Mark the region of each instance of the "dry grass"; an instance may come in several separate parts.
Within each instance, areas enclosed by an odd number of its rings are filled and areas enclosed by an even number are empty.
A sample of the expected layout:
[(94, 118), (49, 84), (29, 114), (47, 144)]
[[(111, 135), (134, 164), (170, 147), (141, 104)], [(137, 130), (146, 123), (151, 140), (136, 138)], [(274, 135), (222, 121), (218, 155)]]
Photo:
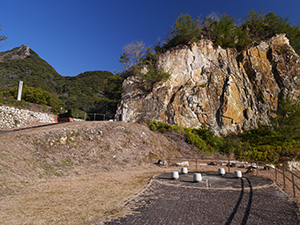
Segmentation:
[(111, 215), (123, 214), (127, 211), (123, 206), (125, 201), (143, 188), (149, 179), (155, 174), (165, 171), (159, 168), (154, 168), (150, 169), (140, 169), (132, 171), (110, 172), (76, 177), (52, 178), (29, 189), (23, 192), (13, 196), (8, 196), (0, 200), (0, 218), (1, 224), (87, 224), (95, 222), (102, 222)]
[[(0, 198), (4, 196), (18, 193), (25, 187), (31, 186), (43, 179), (53, 176), (62, 177), (74, 175), (82, 175), (106, 171), (136, 167), (144, 164), (157, 162), (158, 159), (170, 156), (193, 155), (197, 154), (184, 145), (184, 141), (180, 141), (176, 142), (151, 131), (145, 126), (139, 124), (116, 122), (78, 122), (45, 127), (41, 127), (33, 129), (30, 128), (12, 133), (7, 133), (0, 137)], [(183, 147), (180, 151), (173, 147), (179, 144)]]
[[(1, 224), (84, 224), (101, 224), (108, 218), (112, 216), (124, 215), (130, 213), (130, 209), (124, 207), (124, 202), (140, 191), (151, 177), (156, 174), (181, 169), (172, 167), (162, 168), (146, 165), (125, 171), (114, 171), (85, 175), (65, 177), (57, 177), (49, 178), (30, 187), (18, 194), (4, 197), (0, 201), (0, 218)], [(204, 166), (203, 164), (196, 169), (199, 171), (217, 171), (219, 166)], [(259, 174), (270, 179), (274, 179), (274, 172), (259, 170)], [(188, 170), (194, 170), (195, 165), (191, 165)], [(280, 175), (277, 180), (280, 182)]]
[[(6, 133), (0, 137), (0, 224), (88, 224), (99, 223), (109, 216), (128, 213), (123, 206), (125, 201), (139, 191), (147, 182), (151, 176), (166, 171), (152, 164), (161, 158), (173, 157), (185, 155), (196, 155), (182, 140), (174, 141), (151, 131), (146, 127), (139, 124), (116, 122), (77, 122), (46, 127), (30, 128), (12, 133)], [(180, 150), (173, 146), (182, 146)]]

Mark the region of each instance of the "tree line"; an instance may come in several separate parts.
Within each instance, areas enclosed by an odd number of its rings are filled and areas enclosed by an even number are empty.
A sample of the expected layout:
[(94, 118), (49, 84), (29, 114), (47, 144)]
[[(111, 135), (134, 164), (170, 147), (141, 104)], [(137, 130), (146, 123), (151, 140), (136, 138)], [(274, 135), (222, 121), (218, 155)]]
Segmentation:
[(269, 39), (277, 34), (284, 33), (286, 34), (290, 41), (292, 46), (299, 55), (300, 51), (300, 29), (299, 25), (291, 24), (288, 17), (284, 18), (278, 15), (273, 12), (263, 13), (263, 11), (257, 12), (251, 10), (247, 16), (245, 16), (243, 21), (238, 23), (237, 21), (242, 21), (230, 15), (224, 14), (219, 17), (214, 14), (212, 14), (206, 17), (200, 22), (199, 18), (193, 19), (189, 14), (181, 14), (177, 19), (170, 33), (164, 43), (158, 45), (154, 48), (158, 52), (162, 52), (179, 45), (189, 45), (192, 43), (204, 38), (210, 40), (215, 44), (224, 48), (235, 48), (239, 51), (241, 51), (252, 45), (256, 45), (265, 40)]
[(176, 20), (173, 26), (165, 39), (154, 46), (154, 48), (147, 46), (141, 41), (134, 41), (123, 47), (123, 53), (120, 58), (120, 61), (126, 71), (131, 67), (138, 64), (144, 60), (148, 60), (149, 56), (153, 58), (155, 54), (159, 54), (179, 45), (189, 45), (202, 39), (210, 39), (216, 46), (220, 46), (224, 48), (236, 48), (239, 52), (250, 46), (259, 44), (262, 41), (269, 39), (277, 34), (285, 33), (290, 41), (292, 46), (299, 55), (300, 51), (300, 29), (299, 24), (291, 24), (288, 17), (284, 18), (272, 12), (265, 13), (262, 11), (256, 12), (252, 9), (247, 16), (245, 16), (243, 20), (234, 18), (233, 16), (225, 14), (219, 16), (215, 13), (212, 13), (201, 21), (198, 17), (194, 19), (188, 14), (181, 14)]
[[(167, 37), (164, 41), (159, 43), (152, 48), (148, 46), (142, 41), (134, 41), (124, 46), (122, 54), (119, 61), (122, 63), (124, 70), (120, 75), (124, 77), (133, 76), (137, 78), (138, 87), (143, 90), (151, 90), (155, 84), (165, 80), (171, 75), (157, 66), (158, 55), (165, 52), (170, 49), (180, 45), (184, 45), (191, 46), (192, 43), (197, 42), (201, 39), (210, 39), (216, 46), (220, 46), (224, 48), (234, 48), (241, 51), (251, 46), (254, 46), (265, 40), (269, 39), (277, 34), (285, 33), (289, 39), (292, 46), (299, 55), (300, 51), (300, 26), (289, 23), (289, 18), (284, 18), (270, 11), (266, 15), (263, 11), (257, 12), (251, 10), (244, 20), (237, 19), (230, 15), (224, 14), (218, 17), (216, 13), (213, 13), (201, 20), (198, 17), (194, 19), (188, 14), (181, 14), (176, 20)], [(147, 73), (141, 73), (141, 69), (147, 67)], [(243, 21), (238, 23), (237, 21)]]

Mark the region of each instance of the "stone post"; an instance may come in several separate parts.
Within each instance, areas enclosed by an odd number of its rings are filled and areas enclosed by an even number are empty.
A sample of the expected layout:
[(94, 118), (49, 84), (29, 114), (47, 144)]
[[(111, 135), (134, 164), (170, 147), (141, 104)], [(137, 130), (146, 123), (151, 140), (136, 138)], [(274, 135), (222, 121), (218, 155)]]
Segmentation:
[(19, 81), (18, 87), (17, 100), (17, 101), (21, 101), (22, 91), (23, 85), (23, 81)]

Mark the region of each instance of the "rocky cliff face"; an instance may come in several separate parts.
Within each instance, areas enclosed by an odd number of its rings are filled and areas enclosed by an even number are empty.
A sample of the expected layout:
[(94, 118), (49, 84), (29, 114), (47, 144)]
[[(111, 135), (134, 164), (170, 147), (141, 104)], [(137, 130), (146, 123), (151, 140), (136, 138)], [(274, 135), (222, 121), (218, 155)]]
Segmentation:
[(226, 135), (243, 131), (256, 127), (259, 123), (268, 124), (271, 111), (277, 109), (278, 99), (282, 97), (287, 97), (298, 100), (300, 93), (300, 58), (294, 51), (285, 35), (277, 35), (277, 36), (257, 46), (252, 47), (241, 53), (233, 49), (223, 49), (219, 47), (214, 47), (212, 42), (208, 40), (202, 40), (189, 47), (178, 47), (160, 55), (158, 63), (164, 71), (168, 71), (172, 75), (166, 82), (156, 85), (150, 93), (145, 93), (138, 89), (133, 77), (129, 77), (123, 84), (125, 92), (122, 98), (121, 103), (117, 111), (117, 115), (121, 115), (122, 121), (133, 122), (152, 120), (175, 124), (186, 127), (199, 128), (203, 123), (209, 125), (217, 134)]

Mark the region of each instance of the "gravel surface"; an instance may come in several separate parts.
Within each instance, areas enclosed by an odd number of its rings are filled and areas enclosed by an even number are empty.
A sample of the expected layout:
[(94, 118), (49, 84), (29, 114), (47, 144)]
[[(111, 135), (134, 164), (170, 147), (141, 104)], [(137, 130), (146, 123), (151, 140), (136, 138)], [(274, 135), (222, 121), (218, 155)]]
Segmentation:
[(220, 177), (213, 173), (202, 173), (203, 181), (196, 183), (193, 182), (193, 172), (182, 176), (177, 180), (170, 180), (170, 173), (158, 175), (154, 178), (147, 189), (138, 197), (127, 205), (133, 209), (132, 214), (106, 222), (107, 225), (116, 224), (187, 224), (191, 225), (220, 224), (285, 224), (300, 224), (300, 220), (297, 214), (299, 210), (295, 204), (288, 200), (284, 193), (279, 190), (270, 180), (258, 177), (248, 175), (240, 179), (233, 178), (233, 174), (228, 174), (224, 177)]

